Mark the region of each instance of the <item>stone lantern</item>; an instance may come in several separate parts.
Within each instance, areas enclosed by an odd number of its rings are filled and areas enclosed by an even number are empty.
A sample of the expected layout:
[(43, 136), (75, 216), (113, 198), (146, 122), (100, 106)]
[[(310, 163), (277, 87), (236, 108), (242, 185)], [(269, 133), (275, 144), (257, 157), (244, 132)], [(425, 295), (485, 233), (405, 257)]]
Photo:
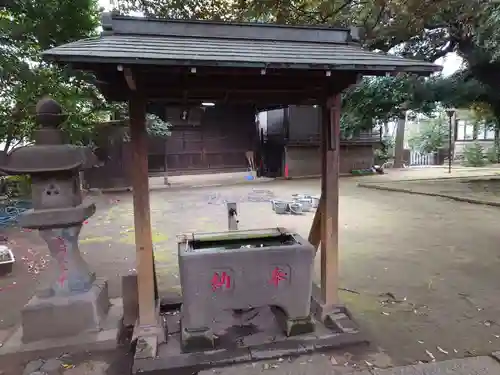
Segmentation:
[(93, 166), (98, 161), (89, 149), (64, 143), (64, 133), (58, 128), (67, 118), (59, 104), (50, 98), (44, 98), (36, 105), (36, 120), (40, 127), (34, 134), (35, 145), (18, 148), (9, 154), (0, 166), (0, 170), (12, 175), (31, 175), (32, 209), (20, 215), (20, 225), (25, 228), (38, 229), (41, 236), (47, 243), (51, 255), (57, 262), (57, 274), (50, 288), (39, 291), (22, 310), (23, 342), (37, 341), (45, 338), (74, 335), (84, 331), (99, 329), (100, 322), (109, 308), (109, 300), (106, 282), (96, 278), (81, 255), (78, 246), (78, 239), (83, 222), (95, 213), (95, 204), (83, 202), (80, 186), (79, 170)]

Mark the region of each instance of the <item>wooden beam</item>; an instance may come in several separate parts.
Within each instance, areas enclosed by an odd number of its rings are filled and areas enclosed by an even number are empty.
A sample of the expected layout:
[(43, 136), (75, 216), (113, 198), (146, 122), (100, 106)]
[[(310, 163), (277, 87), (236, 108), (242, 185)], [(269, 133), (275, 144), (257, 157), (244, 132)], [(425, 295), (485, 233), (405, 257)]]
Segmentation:
[(129, 99), (130, 128), (132, 151), (132, 164), (131, 168), (132, 178), (135, 237), (138, 286), (139, 314), (139, 322), (140, 326), (151, 325), (156, 325), (157, 321), (156, 312), (154, 263), (150, 212), (148, 170), (148, 149), (146, 125), (146, 101), (140, 95), (132, 95)]
[(123, 70), (124, 75), (127, 85), (131, 91), (135, 91), (137, 90), (137, 86), (135, 81), (134, 76), (131, 69), (125, 67)]
[(334, 305), (338, 303), (338, 221), (339, 199), (339, 176), (340, 122), (341, 93), (327, 99), (323, 106), (321, 151), (322, 157), (322, 180), (321, 187), (324, 204), (320, 219), (321, 233), (321, 296), (322, 302), (326, 305)]
[[(192, 74), (181, 74), (173, 75), (167, 70), (165, 74), (160, 74), (161, 70), (154, 70), (157, 74), (139, 67), (128, 73), (125, 71), (130, 67), (122, 67), (122, 71), (102, 70), (98, 76), (101, 81), (110, 82), (102, 87), (103, 93), (107, 99), (119, 101), (127, 100), (127, 96), (134, 87), (150, 100), (166, 101), (176, 104), (194, 102), (198, 100), (237, 103), (253, 103), (258, 102), (264, 104), (290, 104), (306, 105), (319, 104), (324, 97), (324, 92), (327, 88), (336, 92), (340, 91), (356, 80), (357, 75), (350, 72), (345, 72), (341, 75), (333, 74), (329, 77), (325, 77), (324, 73), (320, 76), (311, 74), (293, 75), (294, 74), (272, 76), (268, 75), (242, 76), (237, 79), (233, 76), (228, 74), (208, 75)], [(303, 101), (314, 98), (314, 103)]]
[[(197, 77), (217, 76), (223, 78), (230, 76), (236, 77), (240, 79), (243, 77), (253, 77), (262, 75), (262, 68), (246, 68), (216, 67), (201, 67), (199, 66), (195, 68)], [(267, 77), (286, 77), (299, 79), (303, 77), (325, 79), (325, 69), (307, 69), (301, 70), (275, 69), (265, 67)], [(169, 66), (167, 67), (159, 65), (143, 65), (137, 67), (141, 74), (148, 74), (165, 76), (165, 74), (172, 76), (179, 76), (189, 74), (191, 67), (185, 66)], [(349, 70), (331, 71), (331, 77), (343, 77), (347, 74), (357, 74), (357, 71)]]
[(345, 87), (356, 79), (356, 75), (346, 75), (342, 77), (290, 77), (285, 76), (269, 77), (265, 75), (242, 77), (233, 80), (232, 76), (201, 76), (196, 75), (180, 76), (157, 76), (143, 74), (138, 76), (136, 80), (142, 90), (152, 91), (173, 90), (182, 91), (182, 90), (206, 92), (245, 91), (255, 92), (256, 91), (303, 91), (310, 91), (323, 90), (327, 87), (340, 89)]
[[(307, 92), (291, 94), (266, 94), (264, 89), (262, 92), (249, 93), (248, 95), (221, 93), (216, 95), (210, 94), (194, 97), (187, 93), (187, 95), (181, 94), (174, 96), (169, 96), (159, 92), (150, 92), (144, 91), (148, 98), (148, 102), (160, 102), (165, 105), (174, 106), (182, 105), (183, 106), (198, 106), (203, 102), (212, 102), (239, 105), (253, 105), (261, 108), (274, 106), (278, 107), (282, 106), (285, 107), (291, 105), (315, 105), (321, 103), (321, 96), (309, 96)], [(115, 90), (106, 92), (106, 99), (113, 101), (124, 101), (128, 100), (128, 93), (130, 92), (126, 86), (121, 90)]]
[(317, 209), (315, 213), (309, 234), (308, 238), (308, 242), (312, 244), (315, 248), (317, 253), (321, 240), (321, 217), (324, 210), (324, 198), (322, 194)]

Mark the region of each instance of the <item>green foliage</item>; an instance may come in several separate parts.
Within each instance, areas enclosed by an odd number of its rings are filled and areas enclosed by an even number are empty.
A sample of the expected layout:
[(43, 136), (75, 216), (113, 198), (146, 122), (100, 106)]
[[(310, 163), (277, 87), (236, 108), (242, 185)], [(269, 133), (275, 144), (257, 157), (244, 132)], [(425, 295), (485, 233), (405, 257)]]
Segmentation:
[(495, 144), (495, 145), (489, 148), (486, 152), (486, 159), (487, 159), (489, 163), (495, 164), (499, 162), (500, 158), (500, 148), (498, 144)]
[[(148, 134), (152, 136), (164, 138), (170, 136), (170, 132), (171, 124), (168, 122), (162, 120), (158, 115), (151, 113), (146, 113), (146, 122)], [(123, 120), (128, 125), (127, 121), (129, 116), (127, 103), (113, 103), (109, 105), (110, 111), (116, 119)], [(127, 141), (129, 137), (128, 131), (125, 135)]]
[(91, 132), (93, 123), (102, 119), (105, 106), (104, 99), (92, 84), (92, 77), (84, 74), (54, 67), (41, 61), (40, 52), (47, 48), (95, 35), (99, 21), (97, 0), (50, 0), (41, 2), (33, 0), (16, 0), (9, 3), (8, 7), (0, 8), (0, 84), (0, 141), (6, 142), (6, 149), (12, 148), (15, 141), (29, 139), (35, 127), (34, 110), (36, 103), (42, 96), (49, 95), (57, 99), (70, 117), (64, 126), (74, 143), (83, 143)]
[(30, 197), (31, 193), (31, 180), (30, 176), (26, 175), (17, 175), (13, 176), (4, 176), (0, 178), (0, 189), (1, 193), (9, 198), (21, 198)]
[(465, 108), (474, 106), (478, 107), (489, 100), (488, 87), (474, 79), (466, 79), (460, 74), (445, 78), (438, 76), (427, 79), (406, 75), (402, 75), (395, 77), (373, 77), (363, 79), (360, 84), (349, 89), (343, 94), (343, 112), (341, 118), (342, 130), (347, 134), (355, 134), (360, 131), (372, 129), (375, 125), (395, 120), (409, 110), (433, 117), (438, 106)]
[(423, 113), (430, 114), (436, 107), (436, 95), (433, 91), (434, 80), (430, 83), (424, 79), (409, 75), (401, 75), (396, 77), (372, 77), (363, 79), (359, 84), (348, 89), (343, 96), (343, 111), (341, 119), (341, 126), (346, 133), (355, 133), (360, 131), (372, 129), (376, 124), (385, 123), (395, 120), (409, 110), (414, 110)]
[(449, 140), (449, 130), (448, 119), (442, 112), (438, 117), (429, 119), (421, 122), (419, 129), (415, 134), (411, 134), (408, 141), (410, 148), (421, 153), (431, 153), (436, 151), (446, 145)]
[(476, 33), (474, 35), (474, 40), (477, 45), (482, 47), (488, 53), (490, 60), (494, 62), (500, 60), (500, 30), (498, 26), (500, 23), (500, 3), (491, 1), (483, 4), (482, 12), (480, 12), (478, 26)]
[(484, 153), (484, 149), (479, 142), (475, 142), (471, 145), (465, 146), (464, 151), (464, 165), (470, 167), (480, 167), (485, 165)]
[(385, 163), (389, 160), (391, 156), (389, 155), (385, 149), (382, 148), (378, 148), (374, 150), (374, 156), (375, 164), (377, 165), (381, 165)]
[(379, 148), (378, 148), (374, 150), (374, 154), (375, 164), (380, 165), (384, 164), (392, 158), (394, 150), (394, 141), (392, 138), (388, 138), (383, 140), (382, 141)]
[(170, 133), (171, 124), (162, 120), (158, 115), (148, 113), (146, 117), (148, 134), (152, 136), (164, 138), (170, 136), (171, 132)]

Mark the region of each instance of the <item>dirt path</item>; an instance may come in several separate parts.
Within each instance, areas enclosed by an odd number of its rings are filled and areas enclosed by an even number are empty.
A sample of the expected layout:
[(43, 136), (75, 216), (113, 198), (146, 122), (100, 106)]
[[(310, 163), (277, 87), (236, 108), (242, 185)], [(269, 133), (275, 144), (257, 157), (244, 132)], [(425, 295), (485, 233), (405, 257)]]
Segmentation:
[[(439, 359), (489, 353), (500, 348), (500, 327), (497, 322), (500, 311), (498, 292), (500, 255), (496, 221), (500, 209), (449, 201), (437, 198), (356, 188), (356, 179), (344, 179), (341, 184), (341, 267), (342, 287), (350, 291), (342, 291), (341, 295), (365, 331), (369, 332), (380, 347), (389, 354), (395, 365), (430, 359), (428, 352)], [(278, 216), (273, 214), (267, 201), (271, 197), (286, 197), (300, 192), (319, 193), (319, 180), (305, 180), (270, 183), (254, 186), (240, 186), (173, 191), (152, 192), (152, 217), (157, 268), (161, 290), (178, 291), (175, 238), (178, 233), (185, 231), (206, 231), (225, 230), (227, 225), (224, 200), (234, 200), (239, 203), (241, 228), (285, 226), (307, 236), (313, 215), (295, 216)], [(98, 198), (102, 203), (98, 212), (83, 229), (81, 247), (84, 255), (97, 273), (110, 278), (112, 294), (119, 294), (119, 276), (128, 273), (135, 264), (132, 206), (130, 194), (118, 196), (105, 196)], [(23, 306), (33, 285), (29, 284), (16, 304), (0, 292), (1, 318), (17, 313), (3, 306)]]

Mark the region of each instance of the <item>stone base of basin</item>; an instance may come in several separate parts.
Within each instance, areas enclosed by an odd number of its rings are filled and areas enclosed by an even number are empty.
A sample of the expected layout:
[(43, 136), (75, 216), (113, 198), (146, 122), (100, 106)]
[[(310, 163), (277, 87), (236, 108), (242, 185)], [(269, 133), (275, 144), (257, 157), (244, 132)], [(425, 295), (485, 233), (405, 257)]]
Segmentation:
[(102, 329), (102, 322), (107, 316), (110, 306), (107, 281), (103, 279), (96, 279), (90, 289), (86, 292), (68, 296), (53, 296), (46, 298), (41, 298), (35, 295), (22, 310), (21, 315), (23, 333), (22, 342), (27, 343), (44, 339), (75, 336), (83, 332), (96, 332)]
[(218, 317), (210, 329), (214, 332), (215, 349), (187, 353), (183, 351), (181, 340), (180, 310), (178, 305), (173, 308), (162, 306), (166, 336), (166, 341), (158, 345), (155, 357), (146, 358), (142, 355), (135, 355), (133, 367), (133, 374), (143, 375), (154, 374), (190, 375), (206, 369), (228, 366), (238, 363), (272, 359), (290, 356), (297, 356), (316, 351), (325, 351), (330, 349), (368, 343), (366, 338), (356, 327), (355, 323), (348, 324), (344, 321), (340, 326), (335, 326), (335, 321), (327, 326), (321, 319), (314, 318), (314, 332), (287, 337), (271, 308), (265, 307), (252, 309), (243, 313), (228, 311)]

